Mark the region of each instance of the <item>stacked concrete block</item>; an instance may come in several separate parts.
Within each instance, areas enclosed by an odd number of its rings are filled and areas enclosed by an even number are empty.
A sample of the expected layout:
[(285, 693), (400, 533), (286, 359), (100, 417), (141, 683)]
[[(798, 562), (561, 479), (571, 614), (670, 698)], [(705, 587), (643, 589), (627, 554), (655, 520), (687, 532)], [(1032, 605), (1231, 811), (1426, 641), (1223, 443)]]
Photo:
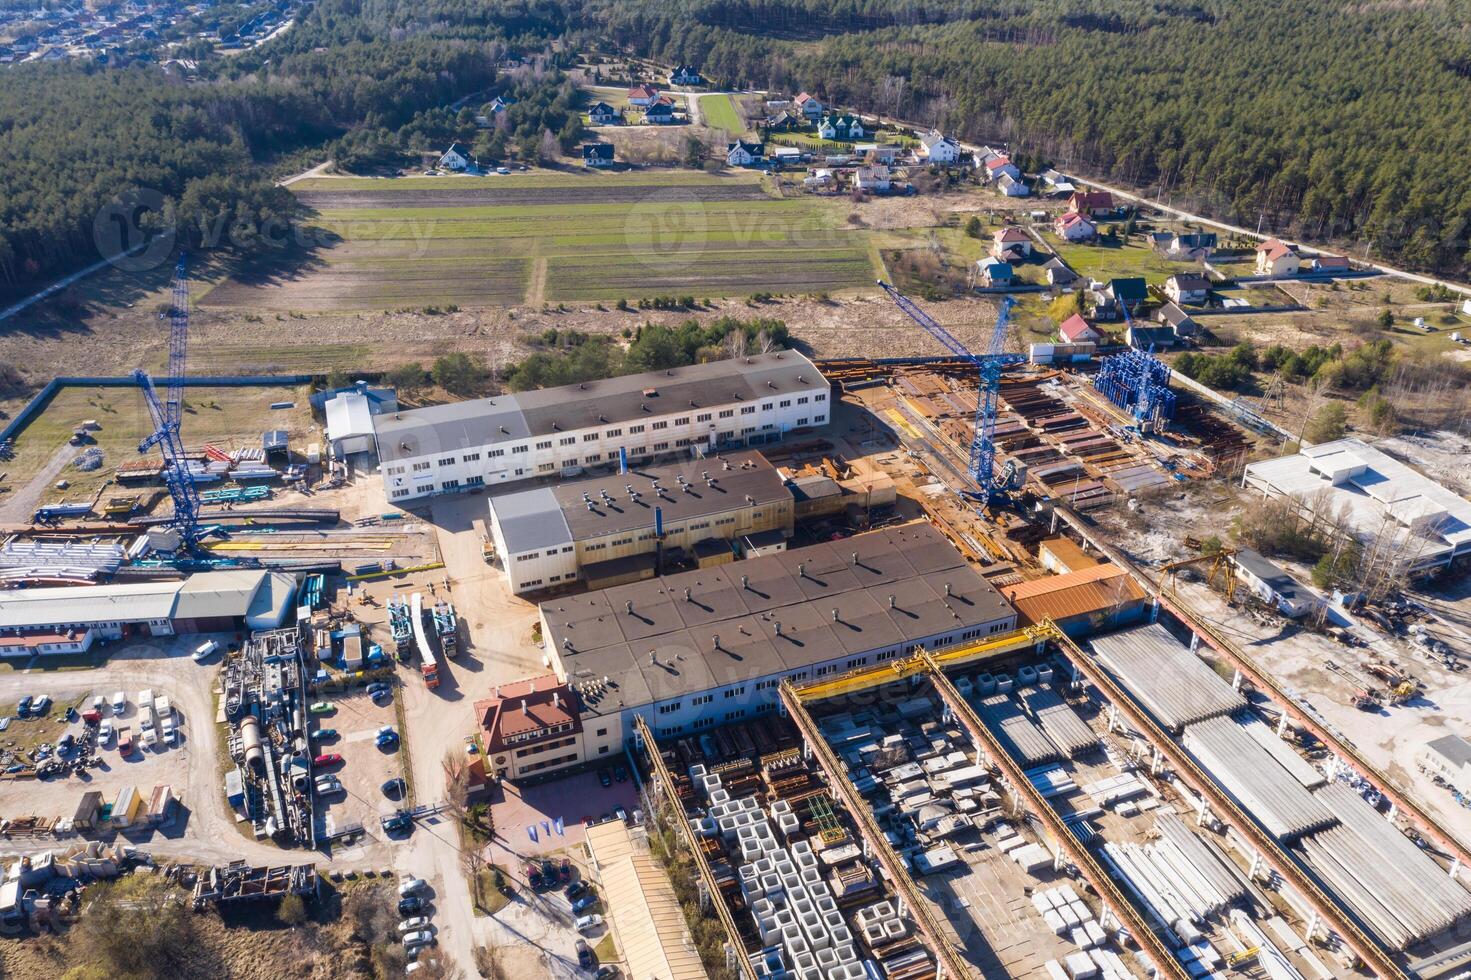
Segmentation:
[(1010, 692), (1014, 686), (1014, 682), (1010, 675), (1005, 673), (995, 675), (996, 693), (1006, 694)]
[(996, 677), (988, 672), (977, 675), (975, 687), (975, 693), (979, 696), (988, 696), (997, 692), (997, 688)]

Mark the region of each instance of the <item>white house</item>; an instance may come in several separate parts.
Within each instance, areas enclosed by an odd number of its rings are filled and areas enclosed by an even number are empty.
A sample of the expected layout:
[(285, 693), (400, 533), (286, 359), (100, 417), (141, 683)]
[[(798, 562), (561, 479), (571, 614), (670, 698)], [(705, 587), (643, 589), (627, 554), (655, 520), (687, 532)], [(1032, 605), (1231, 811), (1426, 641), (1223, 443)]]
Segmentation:
[(669, 78), (671, 84), (676, 85), (698, 86), (704, 84), (704, 80), (700, 72), (692, 65), (683, 64), (676, 67)]
[(1206, 300), (1210, 291), (1210, 283), (1203, 275), (1191, 274), (1174, 274), (1165, 280), (1164, 290), (1169, 299), (1178, 304), (1199, 304)]
[(452, 144), (442, 155), (438, 164), (439, 168), (454, 171), (462, 171), (471, 167), (474, 162), (468, 149), (457, 142)]
[(920, 145), (915, 154), (921, 160), (934, 164), (954, 164), (961, 158), (962, 152), (959, 143), (936, 130), (932, 130), (920, 136)]
[(622, 115), (619, 110), (605, 102), (599, 101), (588, 109), (589, 122), (593, 125), (606, 125), (617, 124), (622, 121)]
[(985, 161), (984, 168), (988, 181), (998, 181), (1004, 176), (1009, 176), (1014, 180), (1020, 180), (1022, 176), (1021, 171), (1006, 156), (997, 156)]
[(1097, 230), (1094, 224), (1088, 217), (1076, 212), (1070, 212), (1057, 219), (1055, 226), (1055, 230), (1059, 237), (1071, 242), (1091, 240), (1097, 236)]
[(1004, 259), (1029, 257), (1032, 253), (1033, 241), (1024, 229), (1013, 225), (997, 230), (994, 234), (991, 252), (995, 257)]
[(1471, 742), (1461, 735), (1448, 734), (1427, 742), (1418, 753), (1417, 764), (1423, 770), (1440, 779), (1462, 794), (1471, 794)]
[(854, 153), (856, 157), (864, 160), (889, 166), (894, 164), (898, 156), (898, 148), (893, 145), (869, 143), (859, 143), (854, 146)]
[(1301, 256), (1294, 248), (1274, 238), (1263, 242), (1256, 248), (1256, 271), (1258, 275), (1295, 276), (1300, 272)]
[(1003, 195), (1010, 197), (1023, 197), (1028, 196), (1030, 192), (1026, 183), (1019, 178), (1015, 178), (1008, 173), (1003, 173), (997, 181), (997, 187)]
[(1471, 316), (1471, 299), (1465, 299), (1461, 305), (1461, 312), (1466, 315)]
[(1013, 270), (1010, 264), (994, 257), (986, 257), (976, 262), (976, 285), (987, 287), (1006, 287), (1013, 284)]
[(865, 165), (857, 168), (854, 175), (854, 185), (857, 189), (873, 192), (888, 192), (891, 187), (891, 178), (889, 168), (883, 165)]
[(628, 89), (627, 98), (630, 105), (642, 108), (652, 105), (659, 97), (660, 93), (657, 87), (647, 84), (642, 84)]
[(822, 115), (826, 106), (804, 90), (793, 102), (794, 107), (809, 121), (815, 120)]
[(728, 165), (739, 167), (751, 166), (759, 161), (764, 153), (764, 145), (760, 143), (754, 143), (741, 140), (728, 143), (726, 160)]

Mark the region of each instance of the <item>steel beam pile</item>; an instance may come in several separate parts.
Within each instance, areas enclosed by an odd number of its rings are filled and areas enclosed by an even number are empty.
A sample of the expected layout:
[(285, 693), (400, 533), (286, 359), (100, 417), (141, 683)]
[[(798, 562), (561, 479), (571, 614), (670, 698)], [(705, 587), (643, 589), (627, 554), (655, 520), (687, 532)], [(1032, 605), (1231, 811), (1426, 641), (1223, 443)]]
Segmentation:
[(1471, 915), (1471, 894), (1345, 783), (1326, 785), (1314, 795), (1342, 822), (1339, 826), (1304, 838), (1297, 847), (1304, 860), (1381, 940), (1399, 950), (1443, 931)]
[[(1173, 418), (1175, 410), (1175, 396), (1168, 386), (1171, 370), (1151, 354), (1134, 348), (1125, 352), (1104, 358), (1094, 384), (1113, 404), (1134, 414), (1137, 420), (1158, 423)], [(1145, 396), (1142, 401), (1149, 406), (1147, 419), (1139, 419), (1139, 407), (1142, 392)]]
[(1245, 698), (1217, 675), (1198, 657), (1182, 645), (1161, 625), (1152, 624), (1093, 639), (1090, 643), (1101, 661), (1139, 703), (1163, 726), (1177, 732), (1189, 724), (1233, 713), (1246, 706)]
[(1337, 824), (1335, 816), (1232, 718), (1216, 718), (1187, 726), (1183, 744), (1220, 785), (1271, 834), (1282, 841), (1290, 841)]
[(1020, 696), (1027, 709), (1045, 734), (1066, 756), (1073, 757), (1097, 748), (1099, 743), (1098, 736), (1055, 691), (1049, 688), (1027, 688), (1021, 692)]

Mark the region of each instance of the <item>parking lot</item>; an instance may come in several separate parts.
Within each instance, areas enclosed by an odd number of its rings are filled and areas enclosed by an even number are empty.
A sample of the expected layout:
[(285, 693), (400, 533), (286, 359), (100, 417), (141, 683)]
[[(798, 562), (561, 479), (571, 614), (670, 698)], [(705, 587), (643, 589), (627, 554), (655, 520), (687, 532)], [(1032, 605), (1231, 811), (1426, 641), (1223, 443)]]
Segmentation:
[[(639, 792), (631, 775), (623, 782), (613, 781), (609, 787), (602, 786), (597, 772), (586, 772), (524, 788), (500, 783), (492, 788), (491, 803), (493, 821), (498, 835), (492, 846), (491, 861), (511, 869), (523, 858), (556, 852), (583, 843), (585, 822), (613, 816), (619, 806), (630, 815), (640, 807)], [(555, 824), (560, 817), (564, 831), (558, 835)]]
[[(341, 782), (342, 790), (318, 796), (318, 836), (331, 836), (359, 825), (371, 836), (381, 836), (380, 817), (404, 804), (400, 794), (391, 798), (383, 792), (386, 781), (403, 777), (401, 731), (399, 742), (379, 748), (375, 739), (380, 729), (389, 726), (399, 730), (393, 696), (376, 705), (366, 693), (358, 692), (328, 698), (333, 710), (321, 714), (313, 713), (309, 728), (313, 733), (312, 745), (314, 753), (341, 755), (341, 763), (316, 767), (317, 775), (331, 774)], [(336, 733), (325, 739), (316, 736), (325, 730)]]

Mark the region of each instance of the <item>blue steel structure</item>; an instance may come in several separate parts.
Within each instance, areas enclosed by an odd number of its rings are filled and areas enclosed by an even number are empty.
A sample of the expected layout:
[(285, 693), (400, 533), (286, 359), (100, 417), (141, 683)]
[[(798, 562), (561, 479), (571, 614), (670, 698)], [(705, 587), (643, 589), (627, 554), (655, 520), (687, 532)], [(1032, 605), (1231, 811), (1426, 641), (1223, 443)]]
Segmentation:
[(978, 405), (967, 467), (979, 490), (980, 499), (987, 504), (1009, 486), (1009, 479), (998, 480), (994, 472), (995, 448), (993, 439), (1001, 374), (1006, 366), (1025, 362), (1025, 355), (1003, 353), (1012, 298), (1004, 297), (986, 355), (974, 355), (950, 333), (892, 285), (879, 279), (878, 284), (903, 311), (953, 354), (974, 364), (978, 371)]
[[(1168, 386), (1171, 370), (1154, 356), (1152, 344), (1148, 352), (1134, 348), (1104, 359), (1099, 372), (1094, 379), (1095, 387), (1119, 407), (1131, 411), (1135, 424), (1141, 433), (1164, 428), (1175, 412), (1175, 396)], [(1121, 304), (1126, 322), (1132, 333), (1133, 322), (1126, 305)]]
[(139, 453), (147, 453), (156, 445), (164, 457), (163, 475), (175, 508), (170, 522), (181, 536), (180, 551), (194, 552), (202, 535), (199, 523), (200, 496), (189, 471), (179, 431), (182, 412), (184, 370), (187, 354), (187, 339), (189, 323), (187, 273), (187, 257), (181, 254), (175, 272), (171, 307), (167, 315), (170, 325), (167, 386), (162, 400), (152, 379), (146, 371), (136, 370), (133, 376), (142, 389), (155, 430), (139, 444)]

